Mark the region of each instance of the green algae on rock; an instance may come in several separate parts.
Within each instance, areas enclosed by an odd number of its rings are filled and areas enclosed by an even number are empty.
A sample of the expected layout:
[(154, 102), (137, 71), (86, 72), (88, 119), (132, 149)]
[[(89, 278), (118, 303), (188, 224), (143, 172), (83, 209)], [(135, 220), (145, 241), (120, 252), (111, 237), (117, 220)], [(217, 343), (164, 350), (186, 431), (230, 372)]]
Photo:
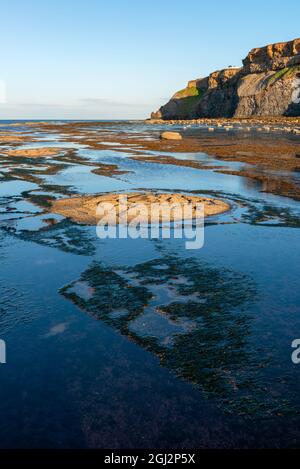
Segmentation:
[[(205, 264), (200, 264), (193, 259), (187, 259), (184, 264), (175, 256), (166, 256), (161, 258), (128, 268), (109, 269), (98, 263), (94, 263), (81, 275), (80, 279), (61, 289), (61, 293), (89, 314), (111, 326), (130, 339), (159, 357), (161, 364), (174, 372), (178, 377), (191, 382), (202, 390), (207, 397), (215, 398), (227, 413), (233, 411), (231, 401), (234, 395), (234, 412), (245, 414), (272, 412), (272, 404), (262, 388), (260, 374), (264, 368), (261, 358), (249, 341), (251, 325), (251, 314), (244, 312), (255, 297), (255, 286), (249, 278), (232, 271), (213, 268)], [(84, 283), (90, 295), (83, 294), (78, 285)]]

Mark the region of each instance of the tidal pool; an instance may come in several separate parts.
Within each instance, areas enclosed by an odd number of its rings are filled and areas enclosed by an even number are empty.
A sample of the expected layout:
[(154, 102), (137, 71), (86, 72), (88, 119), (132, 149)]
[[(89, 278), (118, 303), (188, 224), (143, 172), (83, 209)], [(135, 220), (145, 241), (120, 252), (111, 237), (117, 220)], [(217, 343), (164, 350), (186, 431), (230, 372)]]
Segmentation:
[[(68, 166), (54, 174), (43, 174), (35, 184), (25, 179), (9, 179), (9, 174), (0, 180), (0, 337), (7, 343), (7, 365), (0, 365), (0, 447), (19, 448), (148, 448), (300, 447), (300, 369), (291, 361), (292, 341), (300, 337), (300, 254), (299, 245), (300, 205), (297, 201), (261, 192), (261, 186), (241, 177), (218, 173), (211, 170), (136, 161), (129, 158), (131, 148), (129, 139), (127, 150), (94, 150), (78, 145), (75, 149), (83, 162), (69, 161)], [(230, 202), (232, 211), (206, 221), (204, 247), (198, 251), (186, 251), (184, 240), (115, 239), (98, 240), (95, 227), (77, 225), (52, 213), (47, 199), (74, 195), (131, 189), (158, 189), (211, 195)], [(152, 133), (151, 127), (137, 122), (112, 123), (92, 127), (101, 142), (105, 142), (104, 132)], [(108, 177), (91, 173), (95, 161), (118, 165), (119, 169), (132, 172)], [(214, 164), (214, 159), (203, 154), (193, 154), (193, 159)], [(57, 135), (57, 146), (61, 145), (62, 128)], [(188, 159), (189, 155), (171, 153), (175, 157)], [(41, 130), (43, 139), (47, 140), (47, 132)]]

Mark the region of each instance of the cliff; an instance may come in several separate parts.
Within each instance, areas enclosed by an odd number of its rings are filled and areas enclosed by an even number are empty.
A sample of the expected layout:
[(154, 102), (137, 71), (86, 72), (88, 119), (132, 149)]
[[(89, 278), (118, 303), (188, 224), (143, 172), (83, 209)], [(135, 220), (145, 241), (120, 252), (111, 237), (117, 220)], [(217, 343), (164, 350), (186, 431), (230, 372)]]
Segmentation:
[(217, 117), (285, 116), (300, 116), (300, 38), (289, 42), (278, 43), (259, 48), (252, 49), (244, 60), (242, 68), (235, 68), (231, 67), (223, 70), (214, 72), (207, 77), (190, 81), (186, 88), (176, 93), (168, 103), (152, 114), (152, 119), (190, 119), (206, 117), (210, 118)]

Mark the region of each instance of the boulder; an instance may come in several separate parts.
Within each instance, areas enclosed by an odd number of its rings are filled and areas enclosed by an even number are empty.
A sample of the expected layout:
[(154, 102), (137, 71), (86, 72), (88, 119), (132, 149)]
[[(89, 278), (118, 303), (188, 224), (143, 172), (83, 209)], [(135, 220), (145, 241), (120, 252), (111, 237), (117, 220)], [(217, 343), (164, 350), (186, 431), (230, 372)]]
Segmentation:
[(165, 131), (167, 132), (163, 132), (160, 137), (161, 139), (174, 140), (182, 140), (182, 137), (180, 133), (176, 132), (171, 132)]

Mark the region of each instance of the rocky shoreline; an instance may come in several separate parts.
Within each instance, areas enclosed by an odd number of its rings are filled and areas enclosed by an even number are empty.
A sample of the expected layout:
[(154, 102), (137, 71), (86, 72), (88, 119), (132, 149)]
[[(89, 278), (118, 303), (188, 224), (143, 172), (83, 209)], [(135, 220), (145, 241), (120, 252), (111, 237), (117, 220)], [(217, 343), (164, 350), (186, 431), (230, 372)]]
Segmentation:
[(271, 117), (257, 118), (209, 118), (187, 119), (148, 119), (144, 121), (148, 124), (157, 125), (188, 126), (197, 126), (202, 129), (207, 130), (212, 132), (216, 130), (232, 131), (237, 130), (251, 132), (249, 131), (265, 132), (269, 133), (270, 132), (288, 134), (300, 135), (300, 117)]
[(291, 41), (273, 44), (258, 48), (252, 49), (244, 60), (242, 67), (230, 67), (213, 72), (209, 76), (189, 81), (185, 88), (175, 93), (170, 100), (157, 111), (152, 113), (152, 119), (175, 120), (202, 118), (235, 117), (239, 118), (255, 116), (300, 116), (300, 38)]
[[(117, 153), (126, 150), (128, 158), (142, 163), (189, 167), (194, 169), (215, 171), (245, 177), (250, 182), (255, 180), (262, 186), (264, 191), (300, 200), (300, 189), (297, 176), (300, 171), (300, 148), (299, 144), (300, 118), (277, 117), (273, 118), (252, 118), (243, 119), (209, 119), (161, 121), (146, 121), (147, 125), (141, 122), (138, 131), (130, 135), (123, 127), (122, 123), (114, 124), (116, 128), (112, 133), (104, 122), (66, 122), (62, 124), (54, 122), (43, 123), (39, 122), (31, 123), (34, 132), (31, 136), (26, 132), (18, 132), (18, 141), (10, 142), (8, 151), (7, 144), (2, 142), (2, 152), (6, 162), (12, 165), (11, 169), (5, 174), (5, 178), (17, 177), (33, 183), (41, 183), (41, 175), (53, 174), (67, 168), (71, 164), (91, 166), (91, 173), (122, 179), (126, 171), (113, 161), (90, 161), (79, 156), (75, 149), (64, 149), (59, 156), (54, 156), (55, 161), (51, 161), (51, 156), (46, 156), (48, 143), (44, 141), (44, 145), (34, 157), (28, 144), (37, 140), (36, 133), (63, 134), (61, 140), (63, 144), (79, 142), (88, 149), (96, 151), (109, 149)], [(180, 132), (182, 140), (164, 140), (159, 137), (164, 129)], [(202, 152), (221, 162), (217, 164), (209, 164), (195, 160), (193, 154)], [(44, 164), (43, 170), (31, 173), (26, 170), (26, 165), (34, 163)], [(231, 169), (226, 162), (237, 162), (245, 165), (243, 167)], [(65, 196), (74, 196), (71, 189), (64, 187), (60, 189)], [(172, 153), (186, 154), (185, 158), (176, 157)], [(9, 150), (17, 153), (18, 157), (7, 154)], [(4, 135), (14, 139), (14, 132), (8, 133)], [(21, 148), (26, 143), (26, 149)]]

